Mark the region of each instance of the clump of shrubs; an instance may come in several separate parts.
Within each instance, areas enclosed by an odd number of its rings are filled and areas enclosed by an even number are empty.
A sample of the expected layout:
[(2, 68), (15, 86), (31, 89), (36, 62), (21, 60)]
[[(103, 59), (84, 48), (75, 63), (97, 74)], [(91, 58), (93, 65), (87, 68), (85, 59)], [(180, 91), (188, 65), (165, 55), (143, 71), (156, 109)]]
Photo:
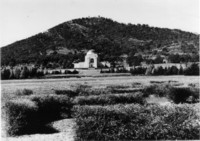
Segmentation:
[(100, 73), (128, 73), (130, 72), (123, 67), (118, 67), (116, 68), (102, 69), (101, 69)]
[(168, 96), (173, 102), (177, 104), (180, 103), (195, 103), (199, 102), (199, 88), (191, 88), (193, 89), (186, 87), (174, 87), (170, 89)]
[(17, 99), (9, 101), (5, 104), (6, 118), (6, 126), (7, 134), (12, 136), (13, 135), (29, 134), (35, 132), (40, 128), (38, 120), (39, 120), (39, 118), (37, 114), (38, 110), (38, 107), (35, 102), (32, 101), (28, 99)]
[(172, 85), (168, 84), (155, 84), (153, 85), (145, 86), (142, 91), (144, 93), (144, 97), (148, 97), (150, 95), (155, 95), (161, 97), (166, 97), (173, 101), (173, 102), (177, 104), (180, 103), (195, 103), (199, 102), (199, 88), (180, 87), (173, 87)]
[(131, 69), (130, 72), (133, 75), (199, 75), (200, 70), (199, 68), (199, 64), (195, 63), (190, 64), (187, 68), (183, 69), (183, 67), (181, 66), (178, 68), (177, 66), (163, 67), (161, 66), (157, 67), (151, 66), (147, 68), (145, 67), (139, 66)]
[(123, 103), (132, 103), (145, 104), (146, 101), (144, 100), (143, 95), (142, 93), (138, 92), (133, 94), (132, 93), (128, 94), (116, 94), (100, 95), (83, 96), (79, 96), (74, 99), (74, 104), (79, 105), (109, 105)]
[(164, 97), (164, 96), (166, 97), (169, 93), (169, 92), (172, 87), (171, 85), (167, 84), (154, 84), (152, 85), (144, 86), (143, 90), (142, 88), (142, 92), (143, 92), (145, 97), (148, 97), (150, 95), (155, 95), (160, 97)]
[(64, 74), (79, 74), (79, 73), (76, 69), (72, 71), (68, 70), (65, 70)]
[(65, 95), (32, 95), (30, 96), (25, 96), (18, 99), (7, 101), (5, 105), (6, 118), (7, 128), (6, 132), (7, 131), (8, 135), (12, 135), (10, 136), (17, 135), (26, 134), (37, 133), (48, 123), (59, 119), (71, 117), (71, 110), (73, 106), (72, 102), (71, 102), (70, 98)]
[(169, 106), (147, 105), (142, 105), (133, 104), (129, 105), (122, 105), (100, 106), (76, 106), (74, 109), (75, 113), (74, 116), (76, 119), (76, 139), (79, 140), (178, 140), (199, 139), (199, 133), (200, 127), (199, 123), (200, 121), (198, 117), (197, 112), (192, 108), (186, 105), (178, 106)]
[(192, 64), (188, 67), (185, 69), (184, 74), (187, 75), (199, 75), (200, 71), (199, 64), (195, 63)]
[(2, 80), (9, 79), (20, 79), (35, 78), (40, 78), (44, 76), (43, 70), (38, 69), (34, 67), (33, 68), (29, 68), (25, 66), (20, 68), (15, 67), (17, 68), (2, 68), (1, 71), (1, 78)]
[(141, 91), (141, 87), (140, 86), (142, 85), (138, 84), (132, 84), (132, 87), (127, 85), (115, 85), (107, 86), (106, 89), (111, 93), (131, 93)]
[(17, 90), (16, 93), (17, 96), (25, 96), (33, 94), (33, 91), (29, 89), (25, 89), (21, 90)]
[(55, 90), (55, 94), (60, 95), (67, 95), (69, 97), (74, 97), (78, 95), (78, 93), (72, 90)]
[(138, 67), (130, 69), (130, 73), (133, 75), (144, 75), (147, 69), (148, 68), (142, 67)]
[(40, 117), (40, 122), (45, 123), (56, 120), (62, 118), (67, 117), (71, 117), (71, 110), (72, 106), (73, 106), (71, 101), (70, 98), (64, 95), (56, 95), (52, 94), (50, 95), (33, 95), (28, 98), (30, 99), (37, 104), (38, 108), (38, 114)]

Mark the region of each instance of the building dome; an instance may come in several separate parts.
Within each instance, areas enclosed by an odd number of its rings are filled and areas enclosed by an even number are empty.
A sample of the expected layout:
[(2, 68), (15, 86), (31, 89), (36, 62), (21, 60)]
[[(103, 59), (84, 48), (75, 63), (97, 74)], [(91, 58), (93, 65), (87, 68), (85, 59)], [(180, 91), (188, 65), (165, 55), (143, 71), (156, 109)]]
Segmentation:
[(95, 50), (89, 50), (87, 53), (87, 55), (95, 54), (94, 51)]

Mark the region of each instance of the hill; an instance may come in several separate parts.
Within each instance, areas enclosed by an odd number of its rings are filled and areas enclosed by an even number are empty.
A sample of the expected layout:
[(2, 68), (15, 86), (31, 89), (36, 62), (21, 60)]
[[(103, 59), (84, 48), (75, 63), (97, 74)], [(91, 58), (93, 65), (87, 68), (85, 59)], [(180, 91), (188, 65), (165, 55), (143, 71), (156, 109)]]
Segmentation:
[(148, 63), (153, 61), (154, 63), (162, 61), (163, 59), (167, 59), (172, 62), (199, 61), (199, 35), (192, 33), (183, 31), (176, 29), (169, 29), (165, 28), (151, 27), (145, 24), (141, 25), (127, 24), (119, 23), (111, 19), (100, 17), (85, 18), (75, 19), (58, 25), (44, 32), (6, 46), (1, 48), (1, 65), (13, 65), (27, 63), (31, 63), (48, 67), (73, 67), (72, 63), (78, 61), (83, 60), (85, 52), (90, 49), (94, 49), (99, 55), (102, 61), (108, 61), (114, 64), (122, 59), (120, 56), (127, 54), (129, 64), (133, 65), (138, 62), (144, 61)]

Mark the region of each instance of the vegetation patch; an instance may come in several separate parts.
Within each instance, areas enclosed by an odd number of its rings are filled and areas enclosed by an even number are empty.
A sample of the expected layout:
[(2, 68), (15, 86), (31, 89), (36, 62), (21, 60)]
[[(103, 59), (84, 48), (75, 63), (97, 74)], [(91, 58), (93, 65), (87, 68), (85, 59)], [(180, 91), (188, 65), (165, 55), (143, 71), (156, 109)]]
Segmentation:
[(101, 106), (77, 106), (74, 108), (75, 112), (76, 123), (77, 125), (76, 130), (77, 140), (176, 140), (199, 139), (199, 134), (200, 126), (199, 124), (200, 120), (195, 110), (187, 105), (175, 106), (159, 106), (154, 104), (148, 105), (136, 105), (132, 104), (130, 105), (123, 105)]
[(33, 94), (33, 91), (29, 89), (25, 89), (21, 90), (17, 90), (16, 93), (17, 96), (25, 96)]
[(171, 85), (167, 84), (152, 84), (154, 85), (144, 86), (144, 87), (142, 91), (143, 92), (145, 97), (149, 97), (148, 96), (153, 94), (154, 95), (161, 97), (167, 96), (169, 92), (172, 87)]
[(109, 105), (123, 103), (133, 103), (144, 104), (145, 102), (144, 97), (143, 99), (143, 94), (140, 92), (139, 92), (132, 94), (133, 93), (129, 94), (113, 94), (105, 95), (93, 96), (95, 95), (87, 96), (79, 96), (74, 99), (74, 104), (81, 105)]
[(149, 95), (153, 95), (161, 97), (165, 97), (171, 99), (174, 103), (178, 104), (179, 103), (195, 103), (199, 102), (199, 88), (180, 87), (172, 87), (172, 85), (168, 84), (155, 84), (153, 85), (145, 86), (142, 91), (144, 93), (144, 97), (148, 97)]
[(67, 95), (69, 97), (74, 97), (78, 95), (79, 94), (74, 91), (70, 90), (55, 90), (55, 94), (60, 95)]
[(32, 95), (30, 96), (25, 96), (18, 99), (11, 100), (6, 102), (5, 106), (6, 120), (6, 124), (7, 129), (6, 130), (7, 134), (12, 136), (15, 135), (29, 134), (36, 133), (49, 133), (56, 132), (56, 130), (55, 130), (49, 126), (47, 126), (48, 123), (59, 119), (71, 117), (71, 110), (73, 106), (71, 101), (70, 98), (65, 95)]
[(70, 98), (65, 95), (57, 95), (52, 94), (48, 95), (33, 95), (29, 97), (29, 98), (37, 104), (38, 108), (38, 114), (42, 123), (46, 123), (63, 118), (70, 117), (71, 117), (71, 109), (73, 106), (71, 101)]
[(199, 102), (199, 88), (195, 88), (181, 87), (175, 87), (171, 89), (170, 90), (168, 97), (172, 100), (173, 100), (173, 102), (177, 104), (180, 103), (195, 103)]
[(9, 101), (5, 104), (6, 118), (6, 130), (8, 135), (14, 135), (29, 134), (38, 131), (40, 127), (39, 118), (37, 113), (38, 111), (38, 106), (32, 101), (28, 99), (17, 99)]

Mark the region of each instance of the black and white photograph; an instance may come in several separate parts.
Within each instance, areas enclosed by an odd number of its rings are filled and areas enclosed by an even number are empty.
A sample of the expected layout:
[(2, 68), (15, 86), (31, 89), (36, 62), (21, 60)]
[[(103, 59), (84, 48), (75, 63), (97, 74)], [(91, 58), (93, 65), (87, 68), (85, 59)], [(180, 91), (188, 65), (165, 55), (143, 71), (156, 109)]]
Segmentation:
[(200, 71), (199, 45), (200, 37), (200, 0), (195, 0), (0, 0), (0, 60), (1, 70), (0, 83), (1, 104), (0, 137), (2, 141), (104, 141), (165, 140), (200, 140), (200, 81), (199, 77)]

